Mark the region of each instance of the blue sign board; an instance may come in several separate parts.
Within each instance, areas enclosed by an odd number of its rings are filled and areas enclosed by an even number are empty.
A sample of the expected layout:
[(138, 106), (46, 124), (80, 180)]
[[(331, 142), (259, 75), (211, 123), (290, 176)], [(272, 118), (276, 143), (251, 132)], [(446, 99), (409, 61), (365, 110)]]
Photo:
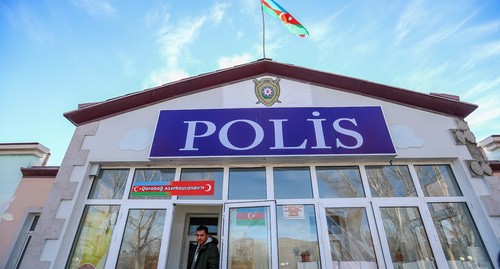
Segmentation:
[(297, 156), (322, 155), (326, 156), (345, 155), (392, 155), (396, 154), (382, 111), (380, 107), (315, 107), (311, 108), (271, 108), (229, 109), (177, 110), (164, 110), (160, 113), (150, 153), (150, 158), (203, 157), (228, 156)]

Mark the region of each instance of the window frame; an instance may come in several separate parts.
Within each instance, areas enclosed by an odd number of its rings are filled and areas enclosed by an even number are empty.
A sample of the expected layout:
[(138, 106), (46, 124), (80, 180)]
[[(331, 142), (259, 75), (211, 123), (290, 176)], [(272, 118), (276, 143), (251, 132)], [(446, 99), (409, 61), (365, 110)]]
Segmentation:
[[(145, 165), (104, 165), (100, 169), (128, 169), (129, 171), (122, 199), (88, 199), (93, 181), (82, 184), (82, 188), (87, 189), (86, 193), (79, 193), (82, 197), (82, 204), (76, 207), (79, 212), (72, 212), (79, 217), (70, 221), (80, 223), (85, 205), (120, 205), (118, 218), (112, 239), (113, 248), (117, 251), (108, 254), (107, 265), (117, 265), (119, 250), (125, 227), (127, 216), (130, 209), (150, 208), (155, 209), (167, 209), (161, 249), (162, 253), (159, 260), (159, 266), (167, 265), (167, 258), (174, 204), (197, 205), (222, 205), (247, 203), (254, 204), (260, 201), (274, 201), (275, 205), (313, 204), (316, 212), (316, 222), (319, 240), (321, 263), (324, 268), (331, 268), (329, 240), (325, 240), (328, 236), (325, 208), (352, 207), (364, 207), (369, 221), (370, 229), (379, 268), (392, 263), (384, 254), (389, 252), (387, 244), (381, 243), (386, 236), (381, 225), (380, 207), (409, 205), (418, 207), (437, 265), (443, 267), (446, 262), (437, 234), (428, 209), (428, 204), (438, 202), (442, 203), (455, 202), (465, 203), (468, 207), (491, 260), (496, 257), (491, 245), (485, 238), (492, 233), (483, 211), (473, 210), (474, 206), (481, 206), (472, 189), (469, 176), (457, 160), (399, 161), (393, 163), (368, 161), (359, 162), (327, 162), (323, 161), (291, 164), (278, 162), (270, 164), (242, 163), (235, 163), (224, 165), (201, 165), (191, 166), (158, 164), (153, 166)], [(156, 169), (175, 169), (175, 176), (174, 181), (179, 181), (182, 169), (212, 169), (216, 168), (221, 169), (223, 174), (221, 199), (211, 200), (180, 200), (177, 196), (173, 196), (169, 199), (146, 200), (129, 198), (134, 175), (136, 169)], [(370, 188), (366, 166), (380, 166), (398, 165), (407, 165), (416, 193), (416, 197), (373, 197)], [(316, 167), (357, 167), (361, 176), (361, 181), (365, 197), (343, 198), (320, 198), (316, 171)], [(265, 169), (267, 199), (259, 200), (229, 200), (229, 173), (231, 168), (261, 168)], [(448, 165), (455, 178), (457, 184), (462, 192), (462, 196), (425, 196), (416, 171), (416, 165)], [(312, 198), (275, 199), (274, 168), (305, 168), (309, 169)], [(75, 241), (80, 230), (76, 226), (71, 243)], [(71, 252), (67, 251), (66, 260)]]

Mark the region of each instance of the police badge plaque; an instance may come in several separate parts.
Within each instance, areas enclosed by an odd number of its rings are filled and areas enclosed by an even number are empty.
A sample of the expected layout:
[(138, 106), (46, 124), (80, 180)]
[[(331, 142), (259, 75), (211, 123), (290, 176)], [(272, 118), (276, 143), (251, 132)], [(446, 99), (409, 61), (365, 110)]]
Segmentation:
[(264, 78), (260, 80), (256, 79), (253, 80), (255, 84), (255, 94), (258, 99), (257, 104), (261, 103), (269, 107), (276, 103), (282, 103), (278, 100), (280, 93), (280, 88), (279, 84), (280, 78), (277, 78), (274, 80), (270, 78)]

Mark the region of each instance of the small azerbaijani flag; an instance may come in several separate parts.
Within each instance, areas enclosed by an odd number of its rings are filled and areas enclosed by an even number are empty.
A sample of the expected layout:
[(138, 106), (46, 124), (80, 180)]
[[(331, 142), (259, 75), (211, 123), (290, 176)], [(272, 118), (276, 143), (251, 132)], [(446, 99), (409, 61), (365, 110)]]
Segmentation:
[(266, 218), (265, 212), (265, 208), (261, 207), (254, 207), (250, 208), (238, 208), (237, 210), (236, 225), (241, 226), (265, 226), (266, 222), (265, 220)]
[(281, 20), (284, 25), (288, 30), (288, 31), (301, 37), (309, 36), (309, 33), (305, 27), (299, 22), (289, 13), (286, 10), (273, 0), (261, 0), (262, 8), (264, 12), (271, 16)]

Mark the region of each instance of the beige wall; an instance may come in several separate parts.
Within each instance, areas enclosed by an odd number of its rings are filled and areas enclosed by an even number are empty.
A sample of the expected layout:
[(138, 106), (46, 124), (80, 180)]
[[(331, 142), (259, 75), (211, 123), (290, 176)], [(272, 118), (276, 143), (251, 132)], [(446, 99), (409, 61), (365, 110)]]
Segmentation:
[(30, 177), (30, 178), (22, 178), (14, 194), (14, 199), (11, 203), (8, 211), (12, 216), (13, 220), (9, 221), (2, 220), (0, 223), (0, 268), (4, 268), (13, 247), (16, 241), (28, 213), (33, 212), (40, 212), (44, 204), (55, 179), (54, 177)]

